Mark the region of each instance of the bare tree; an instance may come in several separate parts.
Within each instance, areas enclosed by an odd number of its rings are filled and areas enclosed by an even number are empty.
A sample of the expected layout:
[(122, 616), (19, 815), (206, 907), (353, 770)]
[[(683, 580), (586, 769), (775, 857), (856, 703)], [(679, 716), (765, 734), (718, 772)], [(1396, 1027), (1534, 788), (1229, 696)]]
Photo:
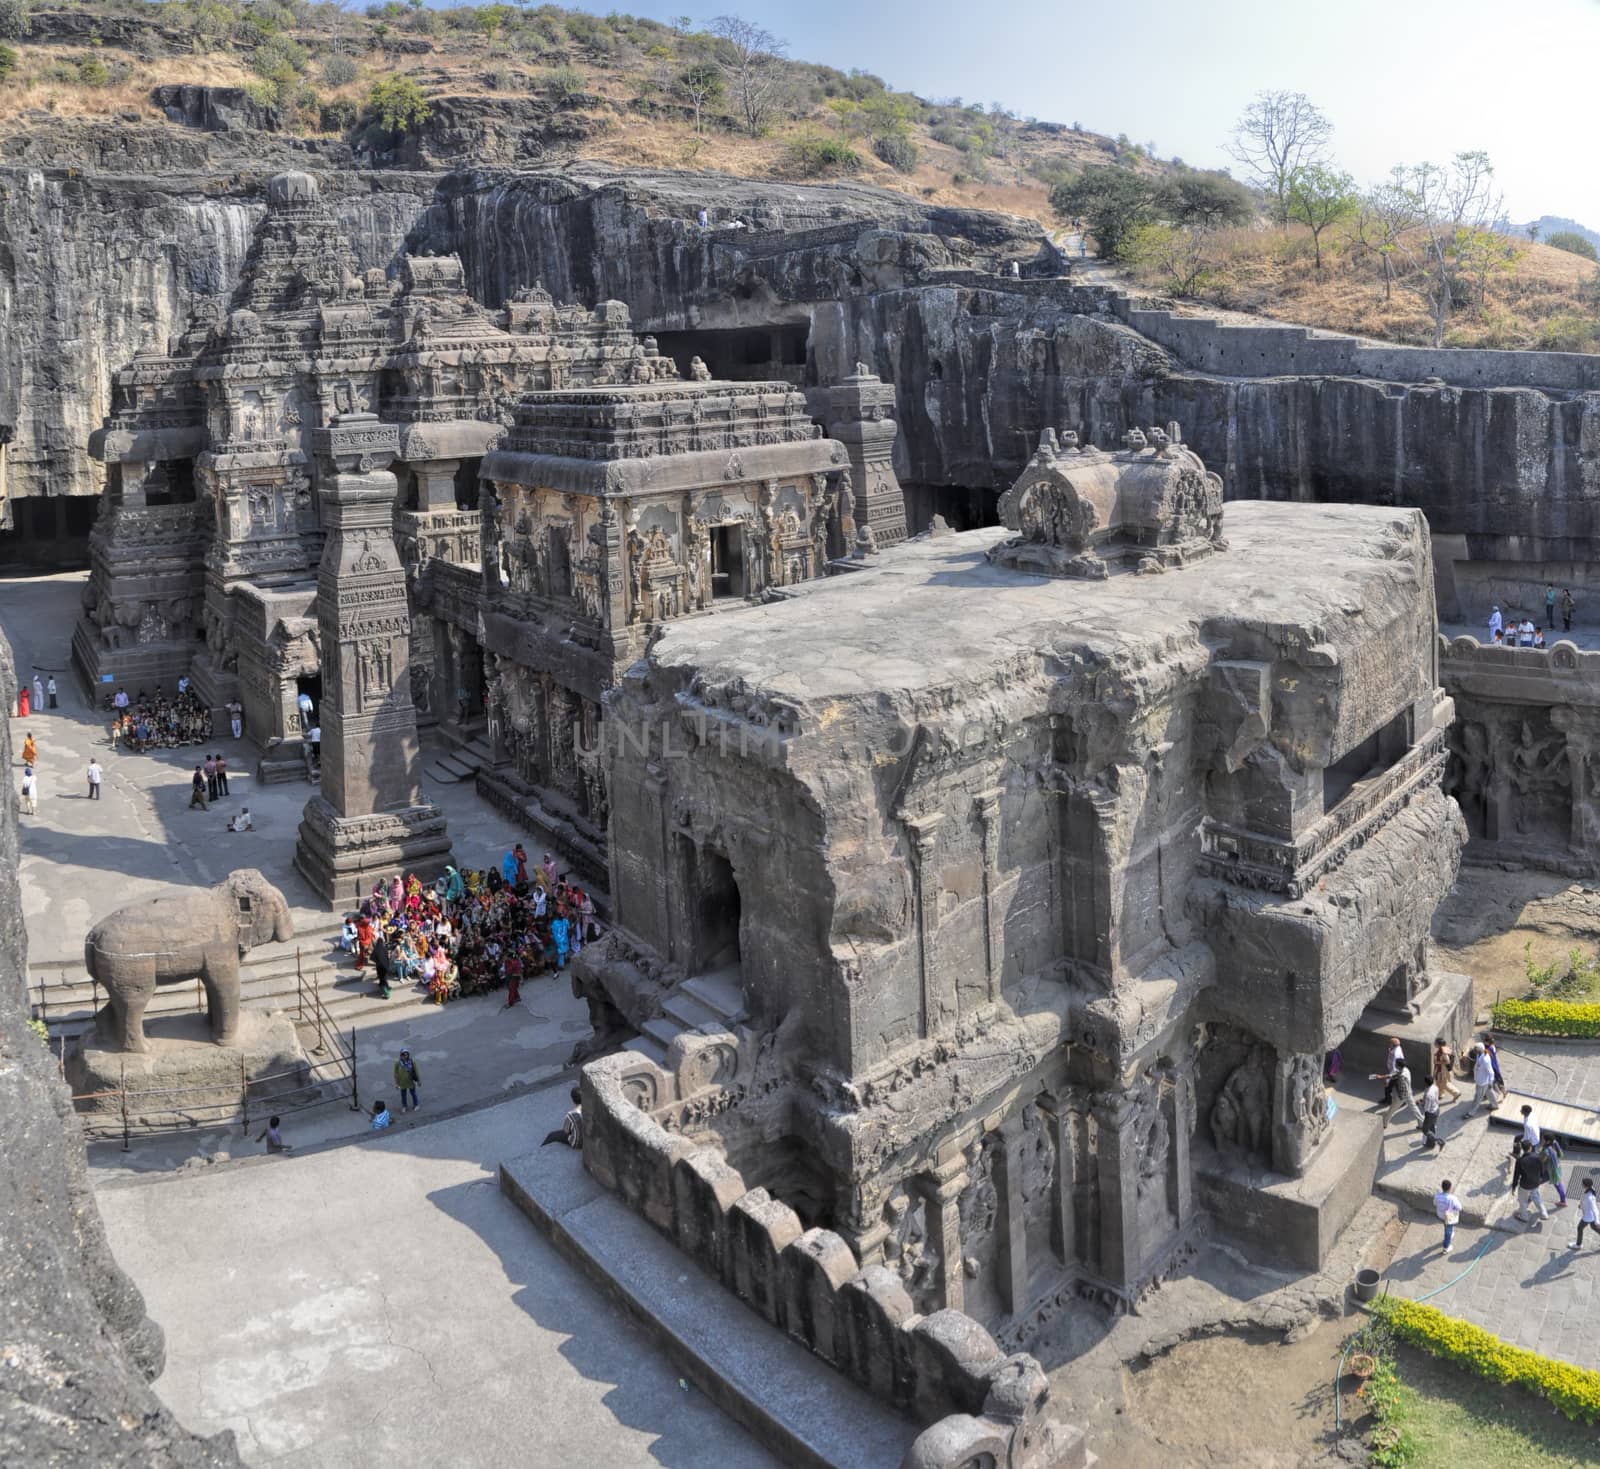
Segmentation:
[(1443, 347), (1446, 326), (1465, 272), (1482, 273), (1480, 295), (1489, 269), (1482, 261), (1493, 253), (1485, 238), (1494, 235), (1493, 226), (1502, 216), (1503, 196), (1495, 185), (1493, 166), (1486, 151), (1459, 152), (1447, 167), (1426, 162), (1396, 171), (1416, 198), (1420, 224), (1400, 245), (1412, 269), (1411, 283), (1428, 305), (1433, 321), (1434, 347)]
[(780, 64), (788, 43), (765, 29), (735, 16), (725, 15), (712, 20), (707, 30), (721, 42), (716, 51), (717, 61), (737, 102), (747, 130), (751, 137), (761, 136), (782, 99), (783, 68)]
[(1282, 226), (1288, 223), (1291, 182), (1300, 170), (1326, 162), (1327, 149), (1333, 129), (1330, 120), (1302, 93), (1277, 90), (1259, 92), (1235, 126), (1229, 152), (1249, 170), (1250, 182), (1268, 195), (1274, 220)]
[(1385, 302), (1391, 300), (1396, 260), (1406, 236), (1419, 224), (1421, 217), (1420, 202), (1408, 183), (1406, 169), (1399, 167), (1392, 170), (1388, 181), (1370, 188), (1362, 195), (1355, 218), (1354, 237), (1359, 249), (1378, 256), (1382, 266)]

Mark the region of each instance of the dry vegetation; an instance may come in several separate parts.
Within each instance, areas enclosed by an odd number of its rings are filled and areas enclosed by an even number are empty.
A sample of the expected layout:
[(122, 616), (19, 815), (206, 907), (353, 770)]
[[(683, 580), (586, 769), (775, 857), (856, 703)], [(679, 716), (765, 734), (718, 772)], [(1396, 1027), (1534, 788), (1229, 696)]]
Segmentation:
[[(1204, 275), (1186, 294), (1186, 299), (1263, 317), (1392, 341), (1430, 344), (1433, 323), (1425, 300), (1399, 279), (1386, 298), (1381, 261), (1346, 234), (1324, 250), (1324, 271), (1316, 271), (1309, 233), (1292, 224), (1286, 232), (1266, 227), (1217, 232), (1207, 243)], [(1472, 290), (1453, 312), (1445, 343), (1449, 346), (1594, 351), (1600, 348), (1600, 267), (1582, 257), (1524, 239), (1503, 237), (1504, 267), (1488, 277), (1480, 296)], [(1134, 267), (1135, 280), (1154, 290), (1171, 291), (1171, 281), (1157, 267)]]

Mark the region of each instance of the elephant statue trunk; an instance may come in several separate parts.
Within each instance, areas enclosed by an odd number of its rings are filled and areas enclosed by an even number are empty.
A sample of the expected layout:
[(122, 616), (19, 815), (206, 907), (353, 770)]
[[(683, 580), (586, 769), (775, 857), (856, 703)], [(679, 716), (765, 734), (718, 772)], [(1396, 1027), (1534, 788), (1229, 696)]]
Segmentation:
[(165, 896), (119, 909), (92, 928), (85, 940), (85, 964), (91, 976), (107, 990), (108, 1002), (98, 1018), (101, 1037), (116, 1048), (134, 1053), (148, 1050), (143, 1028), (144, 1011), (158, 985), (199, 980), (205, 989), (213, 1039), (224, 1046), (236, 1042), (240, 1015), (240, 957), (255, 945), (294, 937), (293, 915), (283, 895), (255, 869), (239, 869), (214, 888)]

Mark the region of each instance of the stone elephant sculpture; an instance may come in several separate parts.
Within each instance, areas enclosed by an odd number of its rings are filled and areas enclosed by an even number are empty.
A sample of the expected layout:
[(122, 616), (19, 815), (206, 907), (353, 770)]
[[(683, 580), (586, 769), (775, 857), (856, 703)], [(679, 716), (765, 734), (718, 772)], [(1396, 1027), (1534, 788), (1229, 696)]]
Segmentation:
[(239, 869), (216, 887), (158, 898), (117, 910), (92, 928), (85, 939), (85, 964), (90, 974), (108, 993), (108, 1002), (98, 1018), (102, 1038), (124, 1051), (145, 1052), (143, 1013), (158, 984), (200, 980), (205, 988), (212, 1035), (217, 1044), (231, 1044), (237, 1037), (240, 1008), (240, 955), (256, 944), (293, 938), (293, 917), (284, 896), (255, 869)]

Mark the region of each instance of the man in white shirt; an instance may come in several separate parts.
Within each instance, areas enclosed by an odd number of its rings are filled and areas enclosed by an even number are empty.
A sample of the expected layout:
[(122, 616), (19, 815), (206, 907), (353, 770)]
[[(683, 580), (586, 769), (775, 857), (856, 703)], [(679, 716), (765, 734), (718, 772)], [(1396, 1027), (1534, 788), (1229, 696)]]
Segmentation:
[(103, 773), (102, 768), (96, 759), (91, 758), (86, 771), (88, 786), (88, 795), (90, 799), (98, 800), (100, 795), (100, 789)]
[(1458, 1197), (1454, 1195), (1452, 1181), (1447, 1179), (1442, 1182), (1439, 1192), (1434, 1195), (1434, 1205), (1437, 1215), (1444, 1226), (1443, 1251), (1447, 1256), (1451, 1251), (1454, 1229), (1462, 1211), (1462, 1206)]
[(1497, 634), (1503, 633), (1503, 616), (1497, 604), (1492, 609), (1488, 623), (1490, 642), (1494, 641)]
[(177, 689), (180, 695), (187, 693), (190, 683), (189, 677), (185, 673), (178, 681)]
[(1473, 1050), (1475, 1095), (1472, 1104), (1463, 1115), (1467, 1117), (1473, 1116), (1479, 1107), (1488, 1102), (1492, 1109), (1495, 1092), (1495, 1079), (1492, 1061), (1484, 1048), (1477, 1047)]
[(1398, 1037), (1391, 1037), (1386, 1061), (1385, 1086), (1381, 1105), (1388, 1106), (1392, 1103), (1398, 1071), (1405, 1064), (1403, 1046)]
[(1531, 1148), (1537, 1148), (1541, 1141), (1541, 1131), (1533, 1116), (1533, 1110), (1530, 1105), (1524, 1104), (1520, 1109), (1523, 1120), (1521, 1135), (1523, 1141)]
[(1393, 1078), (1396, 1099), (1386, 1121), (1392, 1121), (1395, 1115), (1405, 1109), (1409, 1109), (1419, 1126), (1424, 1125), (1424, 1117), (1415, 1100), (1412, 1090), (1409, 1068), (1402, 1060)]
[(1445, 1141), (1437, 1136), (1437, 1128), (1440, 1106), (1440, 1093), (1436, 1082), (1431, 1080), (1421, 1101), (1422, 1119), (1422, 1127), (1425, 1148), (1443, 1148)]
[(1577, 1237), (1572, 1244), (1574, 1249), (1580, 1248), (1585, 1229), (1593, 1229), (1600, 1239), (1600, 1197), (1597, 1197), (1593, 1177), (1584, 1178)]
[(37, 778), (32, 766), (25, 766), (21, 786), (21, 807), (23, 814), (37, 815)]
[(302, 692), (298, 695), (297, 704), (301, 718), (302, 730), (310, 727), (313, 702), (309, 694)]
[(129, 705), (129, 698), (124, 688), (119, 688), (113, 699), (113, 706), (120, 711), (125, 711)]

